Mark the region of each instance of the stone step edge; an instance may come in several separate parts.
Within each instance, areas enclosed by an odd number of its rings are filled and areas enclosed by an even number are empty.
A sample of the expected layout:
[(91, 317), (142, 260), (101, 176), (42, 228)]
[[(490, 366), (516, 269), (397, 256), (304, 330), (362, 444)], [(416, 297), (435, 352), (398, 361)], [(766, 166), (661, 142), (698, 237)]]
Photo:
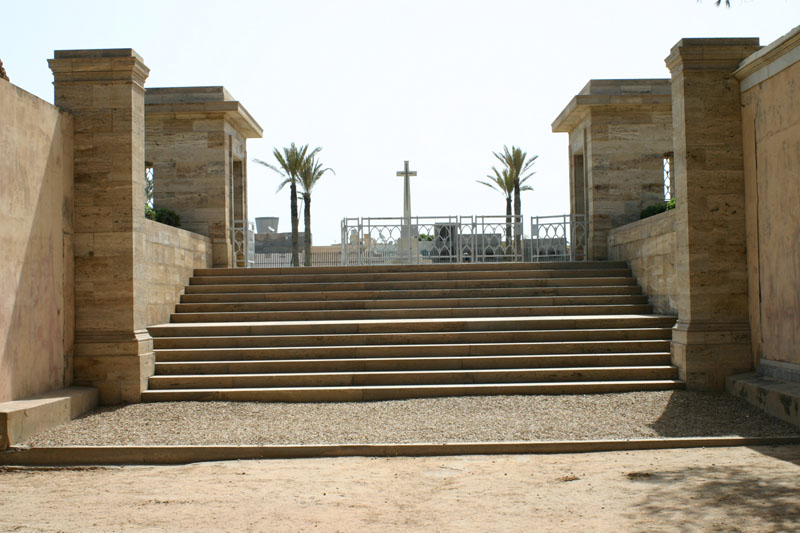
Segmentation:
[(245, 269), (225, 267), (195, 269), (195, 275), (213, 275), (213, 273), (230, 273), (227, 275), (247, 275), (251, 272), (273, 275), (307, 273), (307, 274), (322, 273), (405, 272), (456, 271), (530, 270), (555, 270), (619, 268), (629, 268), (626, 261), (571, 261), (567, 262), (553, 261), (543, 261), (541, 262), (497, 262), (422, 264), (398, 265), (340, 265), (328, 267), (258, 267)]
[(296, 403), (384, 401), (401, 399), (463, 396), (490, 396), (552, 394), (596, 394), (610, 392), (668, 390), (683, 389), (686, 383), (677, 379), (647, 379), (643, 380), (560, 382), (533, 382), (461, 384), (376, 385), (301, 387), (254, 387), (183, 389), (154, 389), (142, 391), (142, 402), (193, 401), (259, 401)]
[(464, 442), (428, 443), (412, 443), (267, 445), (261, 446), (239, 445), (107, 446), (76, 446), (32, 448), (16, 447), (0, 453), (0, 466), (35, 467), (122, 465), (176, 465), (214, 461), (351, 457), (409, 457), (475, 455), (552, 454), (727, 447), (792, 445), (800, 444), (800, 435), (777, 437), (692, 437), (610, 440)]
[[(220, 322), (176, 323), (165, 323), (146, 326), (149, 331), (174, 330), (195, 327), (199, 329), (208, 329), (216, 327), (228, 329), (239, 327), (249, 328), (258, 327), (271, 327), (284, 328), (288, 326), (351, 326), (366, 325), (370, 326), (383, 325), (400, 326), (425, 324), (434, 325), (438, 323), (447, 324), (467, 323), (474, 324), (495, 324), (507, 322), (535, 324), (539, 322), (545, 325), (567, 322), (584, 322), (588, 327), (603, 322), (624, 322), (629, 321), (644, 324), (633, 326), (623, 326), (619, 329), (650, 327), (650, 323), (671, 323), (667, 327), (671, 328), (676, 320), (677, 316), (645, 313), (627, 313), (622, 314), (573, 315), (533, 316), (509, 317), (505, 316), (471, 317), (445, 317), (412, 319), (408, 318), (392, 319), (388, 318), (371, 319), (309, 320), (280, 321)], [(581, 327), (577, 324), (569, 324), (565, 329), (592, 329), (594, 328)]]
[(204, 374), (183, 374), (155, 375), (150, 378), (163, 380), (176, 379), (192, 379), (199, 378), (212, 379), (216, 378), (263, 377), (281, 377), (340, 376), (338, 377), (358, 374), (359, 376), (376, 375), (410, 375), (433, 374), (484, 374), (501, 372), (518, 373), (543, 373), (547, 372), (580, 371), (594, 372), (638, 370), (667, 370), (677, 368), (672, 365), (642, 365), (636, 366), (629, 365), (625, 366), (571, 367), (502, 368), (455, 369), (417, 370), (366, 370), (311, 372), (242, 373)]
[[(239, 315), (248, 316), (272, 314), (277, 315), (300, 314), (310, 314), (331, 315), (339, 313), (355, 314), (359, 313), (384, 315), (394, 313), (404, 313), (411, 314), (419, 312), (438, 312), (444, 314), (448, 312), (466, 313), (483, 312), (488, 313), (495, 310), (512, 310), (520, 312), (530, 312), (550, 310), (555, 314), (549, 316), (575, 316), (570, 314), (562, 315), (554, 315), (559, 311), (603, 310), (608, 311), (612, 308), (623, 308), (615, 310), (621, 313), (635, 309), (652, 309), (651, 304), (641, 303), (585, 304), (531, 305), (458, 307), (425, 307), (344, 309), (340, 308), (322, 309), (297, 309), (228, 311), (213, 310), (209, 311), (177, 311), (170, 316), (193, 317), (204, 318), (219, 315)], [(444, 318), (463, 318), (461, 317), (429, 317), (433, 319)], [(357, 320), (377, 320), (367, 318)]]
[[(186, 294), (209, 294), (255, 292), (259, 293), (278, 292), (334, 292), (419, 290), (486, 289), (523, 289), (598, 286), (626, 286), (635, 285), (635, 278), (631, 276), (598, 276), (594, 277), (558, 278), (523, 278), (460, 280), (437, 280), (338, 282), (272, 283), (188, 284)], [(533, 281), (542, 283), (525, 284)]]
[(189, 280), (189, 284), (220, 284), (255, 283), (264, 284), (277, 283), (281, 284), (306, 283), (388, 282), (423, 281), (472, 281), (518, 279), (545, 279), (558, 277), (565, 278), (614, 277), (632, 277), (631, 268), (604, 268), (602, 269), (576, 269), (522, 270), (442, 272), (405, 272), (321, 273), (261, 274), (247, 273), (247, 275), (192, 275)]
[[(236, 365), (270, 363), (279, 363), (285, 365), (299, 363), (305, 365), (311, 365), (317, 363), (351, 363), (368, 362), (372, 363), (389, 362), (440, 362), (448, 362), (462, 360), (475, 361), (484, 359), (489, 360), (508, 359), (512, 360), (535, 359), (584, 359), (605, 358), (609, 359), (620, 358), (650, 357), (669, 358), (671, 354), (668, 350), (660, 352), (577, 353), (567, 354), (531, 354), (465, 355), (376, 357), (315, 358), (301, 359), (236, 359), (202, 360), (160, 361), (156, 360), (155, 365), (165, 367), (181, 365)], [(176, 350), (166, 349), (161, 349), (157, 352), (170, 352)]]

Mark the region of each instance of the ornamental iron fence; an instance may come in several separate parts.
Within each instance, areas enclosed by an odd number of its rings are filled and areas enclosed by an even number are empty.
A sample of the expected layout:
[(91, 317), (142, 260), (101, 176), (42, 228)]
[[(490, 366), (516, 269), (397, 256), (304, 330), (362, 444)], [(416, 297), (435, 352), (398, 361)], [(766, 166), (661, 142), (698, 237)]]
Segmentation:
[(440, 217), (344, 218), (341, 225), (342, 247), (342, 265), (353, 265), (448, 263), (485, 262), (520, 262), (523, 256), (522, 250), (514, 250), (511, 234), (512, 228), (521, 228), (521, 216), (442, 216)]
[(246, 220), (235, 220), (230, 230), (231, 234), (232, 250), (232, 263), (234, 267), (239, 268), (254, 267), (255, 237), (254, 222)]
[[(317, 266), (459, 263), (478, 262), (508, 262), (583, 261), (587, 260), (587, 223), (585, 215), (567, 215), (531, 217), (531, 236), (521, 239), (521, 250), (515, 251), (512, 234), (523, 226), (521, 216), (458, 216), (420, 217), (344, 218), (341, 223), (342, 242), (340, 251), (311, 252), (311, 265)], [(291, 253), (255, 253), (254, 226), (252, 222), (237, 220), (231, 230), (233, 246), (234, 267), (291, 267)], [(304, 252), (300, 252), (300, 265), (304, 263)]]
[(531, 217), (531, 236), (530, 243), (531, 255), (530, 260), (535, 262), (548, 261), (587, 261), (587, 224), (585, 215), (579, 214), (554, 216)]

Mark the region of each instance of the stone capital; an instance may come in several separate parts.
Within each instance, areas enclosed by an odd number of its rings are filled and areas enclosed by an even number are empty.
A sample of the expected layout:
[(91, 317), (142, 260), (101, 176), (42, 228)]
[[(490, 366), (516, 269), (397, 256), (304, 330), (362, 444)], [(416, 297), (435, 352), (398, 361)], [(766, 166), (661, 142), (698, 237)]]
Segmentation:
[(54, 75), (56, 85), (67, 83), (121, 83), (132, 82), (143, 90), (145, 81), (149, 74), (149, 69), (144, 63), (141, 57), (132, 49), (101, 49), (99, 50), (59, 50), (54, 52), (54, 58), (47, 61)]
[(671, 72), (673, 76), (683, 70), (722, 70), (731, 71), (736, 70), (741, 62), (747, 57), (761, 49), (758, 38), (683, 38), (673, 46), (669, 55), (665, 60), (666, 66)]

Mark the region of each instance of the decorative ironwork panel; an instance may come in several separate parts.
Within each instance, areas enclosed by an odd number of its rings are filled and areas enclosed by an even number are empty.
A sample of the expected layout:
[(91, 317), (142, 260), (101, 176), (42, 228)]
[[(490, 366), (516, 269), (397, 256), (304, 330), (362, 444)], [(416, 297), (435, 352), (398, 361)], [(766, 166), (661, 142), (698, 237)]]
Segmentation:
[(509, 229), (516, 226), (521, 227), (521, 218), (501, 216), (443, 216), (439, 217), (385, 218), (347, 218), (342, 221), (342, 265), (448, 263), (503, 261), (522, 261), (523, 254), (514, 252), (509, 245), (511, 238), (507, 233)]
[(246, 220), (235, 220), (231, 229), (231, 236), (233, 259), (233, 266), (239, 268), (245, 268), (254, 266), (255, 260), (255, 230), (253, 222)]
[(675, 179), (674, 172), (674, 153), (666, 153), (663, 158), (663, 169), (664, 191), (664, 198), (666, 202), (675, 198), (675, 187), (674, 183)]
[(543, 261), (575, 261), (586, 260), (586, 251), (587, 231), (585, 215), (560, 215), (562, 216), (531, 217), (531, 260), (536, 262)]

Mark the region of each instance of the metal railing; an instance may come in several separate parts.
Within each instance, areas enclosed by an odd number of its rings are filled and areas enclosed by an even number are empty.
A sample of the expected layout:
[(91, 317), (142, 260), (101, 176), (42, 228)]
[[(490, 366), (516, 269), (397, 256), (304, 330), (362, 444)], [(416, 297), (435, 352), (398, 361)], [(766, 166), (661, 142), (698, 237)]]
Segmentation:
[[(522, 251), (515, 251), (509, 235), (516, 228), (521, 228), (521, 217), (494, 216), (458, 216), (395, 218), (344, 218), (341, 224), (342, 245), (340, 251), (312, 252), (311, 266), (459, 263), (473, 262), (582, 261), (587, 260), (587, 241), (588, 229), (585, 215), (567, 215), (531, 217), (531, 237), (522, 239)], [(232, 232), (234, 267), (291, 267), (291, 253), (255, 253), (253, 222), (236, 220)], [(300, 264), (304, 264), (304, 252), (300, 252)]]
[[(255, 253), (253, 267), (260, 268), (283, 267), (292, 267), (291, 260), (292, 253)], [(311, 266), (342, 266), (342, 257), (340, 251), (326, 251), (324, 252), (312, 252), (311, 257)], [(305, 256), (305, 252), (299, 252), (299, 261), (300, 265), (304, 265)]]
[(255, 234), (253, 222), (246, 220), (235, 220), (231, 229), (230, 227), (233, 259), (232, 263), (234, 267), (241, 268), (254, 266)]
[(344, 218), (341, 224), (342, 248), (342, 265), (412, 264), (435, 263), (495, 262), (517, 262), (523, 259), (522, 250), (515, 251), (510, 236), (512, 228), (521, 228), (521, 216), (442, 216), (436, 217)]
[(531, 217), (531, 236), (530, 243), (531, 255), (530, 260), (535, 262), (544, 261), (585, 261), (587, 257), (587, 224), (585, 215), (565, 215), (538, 217)]

